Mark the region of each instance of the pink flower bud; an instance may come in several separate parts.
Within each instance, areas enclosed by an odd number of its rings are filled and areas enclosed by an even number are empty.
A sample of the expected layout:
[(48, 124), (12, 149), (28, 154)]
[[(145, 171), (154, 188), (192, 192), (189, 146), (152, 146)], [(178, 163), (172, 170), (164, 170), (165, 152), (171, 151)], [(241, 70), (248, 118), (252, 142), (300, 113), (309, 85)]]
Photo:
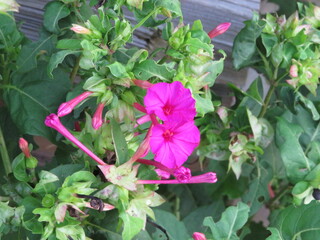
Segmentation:
[(207, 240), (207, 239), (203, 233), (198, 232), (194, 232), (192, 236), (194, 240)]
[(90, 30), (86, 28), (76, 24), (72, 24), (72, 28), (69, 28), (76, 33), (80, 34), (84, 34), (86, 35), (91, 34), (91, 31)]
[(30, 158), (31, 156), (30, 151), (28, 147), (28, 143), (24, 138), (20, 138), (19, 141), (19, 147), (26, 157), (26, 158)]
[(67, 102), (62, 103), (59, 107), (57, 114), (60, 117), (62, 117), (70, 113), (75, 107), (89, 96), (93, 93), (88, 91), (87, 91), (72, 99)]
[(294, 78), (298, 77), (298, 66), (294, 64), (294, 65), (291, 66), (290, 69), (289, 73), (292, 78)]
[(191, 170), (188, 168), (182, 166), (178, 168), (174, 171), (174, 175), (177, 180), (183, 183), (187, 183), (190, 180), (192, 176), (191, 174)]
[(102, 114), (104, 106), (104, 103), (100, 103), (97, 108), (92, 119), (92, 126), (95, 130), (99, 129), (102, 125), (103, 123)]
[(99, 164), (102, 165), (107, 165), (102, 160), (91, 151), (84, 145), (75, 137), (64, 127), (60, 121), (59, 117), (55, 114), (51, 114), (47, 116), (45, 120), (45, 125), (54, 129), (64, 136), (65, 137), (72, 142), (90, 157), (94, 160)]
[(297, 87), (298, 83), (298, 79), (289, 79), (291, 80), (286, 80), (287, 83), (295, 88)]
[(145, 80), (134, 79), (133, 82), (135, 85), (140, 87), (144, 89), (147, 89), (153, 86), (153, 84)]
[(230, 22), (225, 22), (227, 23), (222, 23), (220, 24), (215, 28), (208, 33), (208, 35), (211, 39), (217, 36), (222, 34), (228, 30), (231, 24)]

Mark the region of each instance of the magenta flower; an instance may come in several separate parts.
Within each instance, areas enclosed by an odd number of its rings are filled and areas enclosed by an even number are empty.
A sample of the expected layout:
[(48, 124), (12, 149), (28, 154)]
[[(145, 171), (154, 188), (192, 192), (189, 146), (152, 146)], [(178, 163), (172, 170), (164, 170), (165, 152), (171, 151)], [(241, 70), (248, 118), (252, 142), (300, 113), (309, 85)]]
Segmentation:
[(97, 156), (84, 145), (75, 137), (64, 127), (60, 121), (59, 117), (55, 114), (51, 114), (47, 116), (45, 120), (45, 125), (54, 129), (57, 131), (72, 142), (84, 152), (99, 164), (102, 165), (106, 165), (106, 163)]
[(231, 25), (231, 23), (229, 22), (225, 22), (227, 23), (222, 23), (220, 24), (215, 28), (208, 33), (208, 35), (211, 39), (217, 36), (222, 34), (228, 30)]
[(147, 93), (144, 99), (145, 107), (148, 114), (154, 114), (162, 120), (165, 121), (178, 117), (186, 121), (193, 120), (196, 114), (195, 101), (192, 97), (190, 90), (184, 87), (181, 82), (176, 81), (172, 83), (158, 83), (147, 89)]
[(57, 114), (60, 117), (62, 117), (72, 112), (72, 111), (75, 107), (89, 96), (93, 93), (89, 91), (87, 91), (72, 99), (67, 102), (62, 103), (59, 107)]
[(159, 162), (169, 168), (178, 168), (186, 161), (188, 157), (198, 145), (200, 141), (200, 133), (197, 127), (195, 126), (193, 121), (184, 122), (178, 121), (169, 121), (162, 124), (158, 124), (153, 127), (150, 139), (150, 144), (151, 150), (155, 155), (155, 161)]
[(94, 114), (93, 118), (92, 119), (92, 126), (95, 130), (99, 129), (102, 125), (103, 123), (102, 114), (104, 107), (104, 103), (99, 103), (95, 113)]
[(190, 180), (192, 176), (191, 174), (191, 170), (188, 168), (182, 166), (178, 168), (174, 171), (174, 175), (177, 180), (183, 183), (187, 183)]

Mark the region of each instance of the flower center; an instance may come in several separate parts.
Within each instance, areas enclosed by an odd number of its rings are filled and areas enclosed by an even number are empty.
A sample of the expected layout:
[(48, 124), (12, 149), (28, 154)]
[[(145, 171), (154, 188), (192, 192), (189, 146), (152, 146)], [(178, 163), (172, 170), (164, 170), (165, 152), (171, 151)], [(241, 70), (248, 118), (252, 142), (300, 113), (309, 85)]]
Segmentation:
[(163, 136), (166, 141), (170, 141), (173, 135), (173, 132), (172, 132), (168, 129), (164, 131), (162, 135), (163, 135)]
[(166, 104), (163, 108), (163, 111), (165, 115), (170, 115), (172, 111), (172, 106)]

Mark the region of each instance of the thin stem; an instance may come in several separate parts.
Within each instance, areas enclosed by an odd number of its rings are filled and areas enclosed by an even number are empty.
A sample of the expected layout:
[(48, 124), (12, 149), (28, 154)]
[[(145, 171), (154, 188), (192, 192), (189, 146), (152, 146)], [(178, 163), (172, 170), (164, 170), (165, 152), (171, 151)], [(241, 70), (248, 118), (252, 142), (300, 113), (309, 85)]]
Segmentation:
[(159, 8), (156, 8), (153, 10), (144, 18), (137, 24), (133, 27), (132, 32), (143, 25), (151, 16), (159, 10)]
[(275, 89), (276, 85), (277, 84), (271, 84), (267, 94), (261, 110), (258, 116), (258, 118), (262, 118), (265, 114), (269, 105), (270, 101)]
[(180, 220), (180, 199), (177, 195), (176, 197), (175, 202), (175, 215), (178, 220), (179, 222)]
[(9, 156), (6, 145), (3, 135), (1, 127), (0, 128), (0, 150), (1, 156), (3, 163), (6, 175), (8, 176), (12, 171), (11, 164)]
[(77, 58), (75, 64), (70, 75), (70, 78), (72, 86), (73, 86), (75, 79), (76, 76), (79, 69), (79, 65), (81, 57), (81, 55), (78, 57)]
[(103, 228), (100, 226), (87, 221), (85, 221), (84, 224), (94, 227), (102, 231), (107, 232), (114, 234), (116, 234), (116, 233), (104, 228)]

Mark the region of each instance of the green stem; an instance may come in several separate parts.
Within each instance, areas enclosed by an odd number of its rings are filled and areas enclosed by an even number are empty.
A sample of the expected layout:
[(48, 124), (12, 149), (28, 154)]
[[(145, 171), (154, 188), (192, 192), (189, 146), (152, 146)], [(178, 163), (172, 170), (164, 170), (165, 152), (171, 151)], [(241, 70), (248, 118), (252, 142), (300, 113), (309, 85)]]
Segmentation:
[(136, 24), (132, 30), (132, 32), (143, 25), (151, 16), (159, 10), (159, 8), (156, 8), (154, 9), (144, 18), (137, 24)]
[(0, 126), (0, 150), (1, 156), (3, 163), (6, 175), (8, 176), (12, 171), (10, 159), (8, 153), (5, 142), (2, 131), (1, 127)]
[(100, 226), (87, 221), (85, 221), (84, 224), (94, 227), (102, 231), (111, 233), (115, 234), (115, 233), (107, 229), (103, 228)]
[(177, 219), (180, 220), (180, 198), (177, 196), (175, 200), (175, 214)]
[(265, 114), (269, 105), (270, 101), (276, 87), (276, 85), (277, 84), (273, 83), (271, 84), (265, 99), (261, 110), (258, 116), (258, 118), (262, 118)]
[(79, 69), (79, 65), (81, 57), (81, 55), (78, 57), (77, 58), (75, 64), (70, 75), (70, 78), (72, 86), (73, 86), (75, 78)]

